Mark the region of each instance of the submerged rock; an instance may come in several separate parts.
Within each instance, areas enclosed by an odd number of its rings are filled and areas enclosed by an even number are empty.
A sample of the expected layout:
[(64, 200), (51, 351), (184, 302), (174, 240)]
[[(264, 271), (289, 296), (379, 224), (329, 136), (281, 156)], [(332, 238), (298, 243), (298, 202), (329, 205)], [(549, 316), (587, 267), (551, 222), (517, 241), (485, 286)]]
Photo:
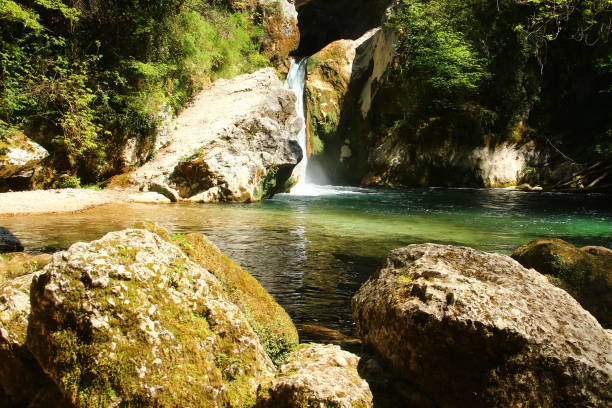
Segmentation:
[(42, 275), (35, 277), (31, 295), (32, 309), (28, 330), (27, 345), (46, 373), (74, 405), (83, 406), (232, 407), (252, 405), (255, 401), (256, 389), (262, 378), (273, 377), (275, 369), (242, 311), (228, 299), (220, 281), (205, 269), (193, 262), (177, 247), (158, 235), (142, 229), (129, 229), (108, 234), (98, 241), (74, 244), (66, 251), (56, 253)]
[(291, 354), (286, 363), (281, 367), (279, 376), (268, 385), (263, 385), (259, 396), (257, 408), (307, 408), (311, 407), (332, 408), (363, 408), (372, 407), (372, 395), (367, 382), (360, 377), (357, 372), (359, 357), (351, 353), (341, 350), (339, 346), (310, 344), (311, 345), (301, 345), (299, 350)]
[(19, 239), (8, 230), (7, 228), (0, 226), (0, 253), (15, 252), (23, 251), (24, 248)]
[(526, 268), (533, 268), (551, 278), (552, 283), (568, 291), (587, 310), (592, 313), (605, 328), (612, 328), (612, 252), (609, 248), (589, 246), (579, 249), (571, 244), (560, 239), (539, 239), (517, 248), (511, 256)]
[(521, 406), (556, 407), (570, 406), (591, 407), (608, 407), (612, 402), (612, 334), (607, 331), (566, 292), (550, 284), (545, 277), (534, 271), (526, 269), (508, 256), (481, 252), (467, 248), (429, 244), (410, 246), (393, 251), (377, 275), (365, 283), (353, 299), (353, 315), (364, 343), (377, 351), (388, 360), (397, 375), (414, 384), (441, 407), (498, 407)]
[(157, 191), (174, 201), (184, 199), (200, 202), (218, 202), (222, 201), (251, 202), (288, 189), (292, 168), (303, 158), (297, 139), (301, 124), (294, 105), (296, 94), (285, 88), (273, 69), (267, 68), (251, 74), (242, 75), (229, 80), (217, 80), (211, 88), (203, 90), (188, 108), (179, 115), (168, 145), (158, 151), (154, 159), (131, 173), (115, 177), (111, 183), (111, 187)]

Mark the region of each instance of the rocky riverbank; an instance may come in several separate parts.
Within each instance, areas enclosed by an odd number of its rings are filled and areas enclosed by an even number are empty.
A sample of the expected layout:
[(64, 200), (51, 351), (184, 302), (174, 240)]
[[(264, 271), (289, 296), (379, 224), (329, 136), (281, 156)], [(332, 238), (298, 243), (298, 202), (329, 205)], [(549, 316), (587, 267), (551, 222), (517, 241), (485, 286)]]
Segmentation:
[[(477, 251), (469, 248), (430, 244), (413, 245), (393, 251), (382, 268), (365, 283), (353, 299), (353, 312), (364, 349), (358, 340), (348, 342), (333, 333), (329, 340), (350, 348), (356, 355), (335, 346), (310, 343), (299, 345), (296, 328), (287, 314), (256, 280), (200, 234), (173, 235), (148, 222), (131, 229), (109, 233), (97, 241), (73, 244), (68, 250), (35, 258), (13, 255), (0, 259), (0, 403), (10, 407), (38, 407), (51, 397), (57, 408), (145, 405), (149, 406), (293, 408), (319, 407), (504, 407), (525, 404), (542, 407), (576, 406), (607, 407), (610, 402), (612, 332), (606, 330), (565, 291), (552, 284), (550, 278), (526, 268), (508, 256)], [(604, 248), (585, 248), (584, 253), (608, 257)]]
[(110, 233), (95, 242), (74, 244), (68, 250), (56, 253), (44, 269), (34, 268), (0, 286), (0, 404), (10, 407), (39, 407), (49, 398), (61, 408), (104, 406), (211, 407), (298, 407), (307, 406), (372, 407), (372, 397), (367, 384), (357, 376), (358, 357), (335, 346), (298, 346), (296, 329), (286, 313), (256, 281), (203, 237), (198, 234), (169, 236), (167, 232), (150, 223), (139, 228)]

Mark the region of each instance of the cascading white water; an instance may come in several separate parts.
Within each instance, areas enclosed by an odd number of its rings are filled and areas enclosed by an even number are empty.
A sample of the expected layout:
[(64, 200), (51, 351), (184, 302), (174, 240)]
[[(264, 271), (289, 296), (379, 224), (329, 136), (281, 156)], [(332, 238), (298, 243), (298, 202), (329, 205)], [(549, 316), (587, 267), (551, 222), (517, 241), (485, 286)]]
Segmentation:
[(296, 110), (302, 121), (302, 126), (299, 135), (298, 141), (303, 153), (303, 157), (301, 161), (294, 169), (292, 176), (298, 180), (297, 184), (291, 189), (290, 194), (304, 196), (315, 196), (335, 194), (344, 194), (347, 192), (342, 189), (338, 190), (330, 186), (322, 186), (309, 183), (308, 173), (307, 175), (308, 164), (305, 115), (304, 102), (304, 91), (308, 58), (304, 57), (296, 60), (292, 58), (290, 69), (285, 82), (285, 86), (295, 92), (297, 97), (296, 104)]
[(304, 103), (304, 89), (305, 83), (307, 62), (308, 58), (304, 57), (297, 60), (292, 59), (290, 69), (285, 82), (286, 87), (293, 90), (296, 94), (297, 98), (296, 103), (296, 110), (302, 121), (302, 126), (299, 135), (298, 141), (303, 153), (303, 157), (301, 161), (294, 170), (293, 174), (298, 180), (297, 184), (291, 190), (292, 193), (297, 192), (304, 189), (307, 184), (307, 168), (308, 158), (306, 144), (306, 129)]

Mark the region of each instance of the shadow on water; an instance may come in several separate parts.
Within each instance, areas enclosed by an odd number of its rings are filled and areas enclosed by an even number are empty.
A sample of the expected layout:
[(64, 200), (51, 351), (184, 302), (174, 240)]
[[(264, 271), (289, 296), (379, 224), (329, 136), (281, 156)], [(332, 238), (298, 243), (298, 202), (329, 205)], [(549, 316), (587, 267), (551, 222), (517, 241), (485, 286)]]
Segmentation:
[(598, 194), (582, 195), (555, 193), (532, 193), (494, 189), (439, 189), (381, 190), (341, 187), (319, 187), (316, 195), (302, 196), (281, 194), (270, 200), (255, 204), (226, 204), (110, 205), (75, 214), (5, 217), (0, 217), (0, 224), (12, 231), (28, 250), (34, 252), (50, 252), (65, 248), (74, 242), (98, 239), (107, 232), (127, 228), (142, 220), (154, 220), (174, 233), (202, 232), (260, 281), (288, 311), (297, 323), (324, 326), (350, 336), (355, 334), (350, 311), (350, 301), (353, 294), (370, 275), (377, 270), (390, 250), (410, 244), (428, 242), (469, 246), (481, 250), (509, 253), (517, 247), (535, 238), (558, 237), (577, 245), (595, 245), (612, 246), (612, 212), (610, 196)]

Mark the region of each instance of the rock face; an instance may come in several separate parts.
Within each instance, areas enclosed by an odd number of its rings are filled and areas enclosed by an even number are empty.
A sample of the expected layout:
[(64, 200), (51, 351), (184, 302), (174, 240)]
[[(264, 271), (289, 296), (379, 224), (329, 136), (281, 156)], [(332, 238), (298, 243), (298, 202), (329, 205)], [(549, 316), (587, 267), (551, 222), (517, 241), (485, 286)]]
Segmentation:
[(111, 183), (114, 188), (128, 188), (160, 192), (174, 201), (185, 199), (200, 202), (217, 202), (221, 201), (252, 202), (288, 189), (292, 168), (303, 158), (297, 139), (300, 127), (300, 120), (295, 111), (295, 94), (284, 87), (272, 68), (268, 68), (253, 73), (215, 82), (211, 88), (203, 91), (196, 97), (192, 105), (179, 115), (170, 143), (156, 154), (155, 158), (132, 173), (115, 177)]
[(426, 130), (418, 134), (414, 140), (407, 141), (399, 134), (392, 130), (378, 140), (368, 159), (369, 163), (369, 170), (362, 180), (363, 185), (417, 186), (452, 186), (497, 187), (515, 186), (530, 180), (531, 172), (542, 166), (548, 156), (546, 152), (537, 149), (533, 143), (516, 143), (508, 142), (474, 143), (457, 140), (454, 136), (443, 131), (444, 123), (440, 123), (440, 127), (432, 125), (431, 133)]
[(50, 154), (41, 146), (31, 140), (20, 132), (16, 132), (4, 139), (0, 139), (0, 178), (15, 177), (29, 177), (38, 163)]
[(409, 246), (392, 252), (378, 275), (364, 284), (353, 299), (353, 315), (363, 340), (389, 361), (398, 375), (416, 385), (440, 407), (498, 407), (521, 406), (556, 407), (608, 407), (612, 402), (612, 336), (566, 292), (549, 284), (546, 278), (535, 271), (526, 269), (509, 257), (477, 251), (467, 248), (428, 244)]
[(306, 408), (310, 407), (361, 408), (372, 407), (372, 395), (368, 385), (357, 373), (358, 357), (333, 345), (313, 345), (302, 345), (299, 350), (290, 355), (287, 361), (281, 368), (278, 378), (267, 386), (261, 388), (257, 408)]
[(538, 149), (531, 143), (468, 140), (455, 134), (453, 126), (440, 117), (433, 120), (409, 138), (400, 131), (401, 121), (381, 131), (375, 117), (384, 117), (386, 110), (402, 110), (397, 105), (399, 98), (389, 84), (389, 78), (394, 68), (394, 58), (399, 36), (391, 29), (378, 27), (372, 29), (356, 40), (338, 40), (328, 45), (309, 59), (307, 81), (309, 154), (320, 155), (312, 158), (317, 167), (324, 168), (329, 180), (317, 180), (321, 182), (400, 186), (427, 186), (431, 185), (495, 187), (519, 184), (526, 181), (537, 183), (532, 174), (548, 160), (548, 153)]
[(282, 65), (287, 63), (289, 53), (298, 47), (300, 38), (300, 32), (297, 25), (298, 14), (292, 1), (284, 0), (257, 0), (263, 19), (263, 25), (267, 35), (264, 41), (264, 54), (269, 57), (272, 64), (277, 67), (282, 67)]
[(313, 55), (327, 45), (339, 39), (356, 39), (372, 28), (379, 26), (387, 8), (394, 0), (297, 0), (295, 4), (299, 13), (298, 21), (301, 37), (297, 55)]
[(155, 115), (155, 120), (159, 123), (154, 131), (149, 136), (138, 139), (128, 139), (122, 147), (121, 152), (114, 157), (113, 167), (125, 172), (134, 167), (139, 166), (146, 162), (149, 157), (159, 150), (168, 145), (171, 140), (171, 136), (172, 132), (175, 127), (175, 120), (172, 109), (165, 101)]
[(314, 162), (319, 162), (321, 167), (325, 168), (331, 180), (320, 180), (324, 182), (349, 182), (358, 183), (367, 170), (368, 160), (368, 149), (363, 149), (364, 141), (362, 136), (368, 132), (366, 118), (372, 103), (382, 83), (382, 77), (393, 60), (398, 35), (390, 30), (378, 27), (371, 29), (356, 40), (338, 40), (328, 45), (309, 59), (306, 89), (308, 104), (307, 130), (312, 154), (323, 154), (314, 158)]
[(533, 268), (541, 273), (549, 276), (553, 283), (568, 291), (587, 310), (592, 313), (605, 328), (612, 328), (612, 251), (606, 248), (589, 246), (579, 249), (571, 244), (559, 239), (538, 239), (518, 248), (513, 252), (512, 257), (527, 268)]
[(158, 235), (142, 229), (132, 229), (108, 234), (98, 241), (74, 244), (67, 251), (56, 253), (42, 275), (34, 278), (31, 297), (32, 307), (26, 344), (46, 373), (72, 403), (78, 406), (234, 407), (253, 405), (259, 379), (274, 376), (275, 369), (241, 310), (228, 300), (220, 282), (210, 272), (193, 262), (176, 246), (171, 244)]

